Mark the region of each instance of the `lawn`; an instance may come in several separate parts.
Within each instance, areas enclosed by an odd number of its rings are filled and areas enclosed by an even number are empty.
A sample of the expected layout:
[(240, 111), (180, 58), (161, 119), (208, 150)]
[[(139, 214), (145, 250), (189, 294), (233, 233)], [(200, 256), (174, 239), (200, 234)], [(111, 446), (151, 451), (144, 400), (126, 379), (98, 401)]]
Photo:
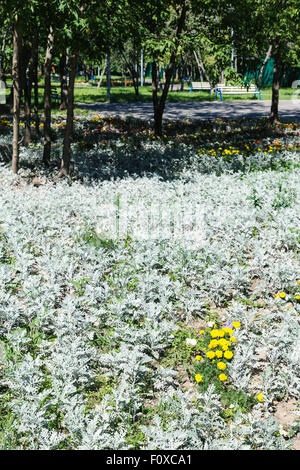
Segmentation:
[[(111, 102), (132, 102), (136, 101), (141, 102), (148, 102), (152, 101), (152, 92), (150, 86), (145, 86), (140, 89), (139, 96), (135, 95), (133, 87), (111, 87)], [(209, 91), (196, 91), (190, 92), (187, 87), (184, 92), (179, 91), (169, 92), (167, 100), (171, 102), (198, 101), (216, 101), (215, 94), (210, 95)], [(90, 88), (76, 88), (75, 93), (75, 102), (89, 103), (92, 102), (103, 102), (107, 101), (106, 92), (106, 88), (88, 87)], [(258, 99), (258, 94), (256, 98), (249, 95), (223, 95), (223, 101), (242, 100), (252, 100)], [(286, 100), (288, 99), (292, 99), (295, 89), (289, 88), (280, 88), (280, 99)], [(262, 100), (271, 100), (272, 91), (271, 87), (262, 88)]]
[(299, 351), (300, 277), (300, 177), (300, 125), (294, 122), (270, 127), (265, 120), (166, 122), (163, 138), (155, 138), (148, 122), (95, 116), (76, 118), (72, 155), (72, 175), (59, 181), (57, 177), (65, 125), (64, 117), (53, 119), (52, 166), (48, 169), (42, 168), (42, 138), (35, 137), (29, 148), (21, 147), (21, 168), (17, 176), (10, 173), (7, 150), (13, 128), (10, 118), (0, 119), (0, 449), (159, 449), (270, 450), (299, 449), (299, 419), (300, 371)]
[[(116, 87), (111, 87), (111, 103), (141, 102), (152, 102), (152, 95), (151, 86), (147, 86), (139, 87), (139, 95), (135, 96), (134, 88), (129, 86), (125, 87)], [(106, 87), (88, 86), (84, 87), (80, 86), (75, 86), (75, 103), (84, 103), (107, 102), (107, 92)], [(216, 101), (215, 94), (211, 94), (207, 91), (196, 91), (190, 92), (188, 87), (183, 91), (169, 91), (167, 101), (172, 102), (212, 101)], [(258, 100), (258, 94), (256, 97), (249, 95), (223, 95), (223, 101), (242, 100)], [(296, 90), (291, 88), (281, 88), (279, 94), (280, 100), (288, 100), (293, 98)], [(266, 87), (261, 89), (262, 100), (271, 100), (272, 92), (271, 87)], [(43, 97), (44, 89), (41, 84), (39, 87), (39, 103), (41, 112), (43, 108)], [(54, 110), (58, 109), (59, 103), (51, 103)], [(60, 94), (60, 86), (54, 83), (53, 86), (56, 86), (58, 94)], [(9, 88), (6, 93), (9, 94)], [(218, 97), (217, 101), (221, 100)]]

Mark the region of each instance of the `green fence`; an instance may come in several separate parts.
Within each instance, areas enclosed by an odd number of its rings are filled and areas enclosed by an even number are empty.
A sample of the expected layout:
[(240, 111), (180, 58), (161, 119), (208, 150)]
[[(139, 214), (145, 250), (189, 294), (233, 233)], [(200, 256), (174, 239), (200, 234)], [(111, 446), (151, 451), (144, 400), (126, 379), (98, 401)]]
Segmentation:
[[(280, 82), (280, 86), (286, 87), (290, 87), (293, 81), (300, 80), (300, 67), (289, 68), (285, 68), (282, 72)], [(264, 68), (261, 81), (262, 86), (272, 86), (274, 60), (270, 58)], [(238, 72), (244, 75), (249, 79), (252, 79), (259, 76), (260, 66), (255, 65), (251, 66), (250, 64), (246, 69), (241, 66), (238, 67)], [(146, 67), (145, 76), (147, 77), (151, 77), (151, 63), (148, 63)], [(194, 69), (194, 80), (199, 80), (200, 78), (198, 71)], [(160, 69), (160, 78), (164, 77), (163, 76), (163, 68)], [(179, 64), (180, 73), (181, 69)]]
[[(300, 79), (300, 67), (295, 67), (293, 68), (289, 68), (283, 69), (280, 80), (280, 86), (290, 87), (293, 81)], [(264, 86), (268, 86), (272, 85), (274, 60), (270, 59), (264, 68), (262, 76), (261, 85)], [(249, 67), (248, 68), (245, 73), (248, 79), (252, 79), (258, 77), (259, 73), (260, 67), (253, 68)]]

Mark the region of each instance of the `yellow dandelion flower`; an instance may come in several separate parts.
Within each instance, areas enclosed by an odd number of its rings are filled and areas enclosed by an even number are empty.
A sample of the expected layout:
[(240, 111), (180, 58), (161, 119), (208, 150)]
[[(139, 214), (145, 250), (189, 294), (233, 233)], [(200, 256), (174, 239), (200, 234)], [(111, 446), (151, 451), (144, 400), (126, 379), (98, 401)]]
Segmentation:
[(240, 322), (234, 322), (233, 321), (232, 326), (236, 329), (240, 328), (241, 324), (240, 326)]
[(196, 382), (198, 383), (202, 381), (203, 379), (201, 375), (202, 374), (196, 374), (195, 377)]
[(195, 360), (200, 361), (203, 359), (202, 356), (198, 355), (195, 357)]
[(215, 353), (217, 358), (221, 358), (223, 356), (223, 352), (220, 350), (216, 350)]
[(286, 296), (286, 293), (282, 292), (279, 294), (280, 299), (281, 297), (283, 300)]
[(238, 340), (234, 337), (232, 336), (229, 338), (232, 343), (234, 343)]

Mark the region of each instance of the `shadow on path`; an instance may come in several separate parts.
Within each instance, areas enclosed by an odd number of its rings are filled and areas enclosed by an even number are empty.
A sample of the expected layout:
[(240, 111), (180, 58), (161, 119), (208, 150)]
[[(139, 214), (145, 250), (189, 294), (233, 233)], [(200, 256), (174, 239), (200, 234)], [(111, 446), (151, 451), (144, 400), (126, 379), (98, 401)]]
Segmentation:
[[(202, 119), (200, 120), (208, 119), (223, 118), (232, 119), (255, 118), (266, 117), (270, 114), (271, 101), (246, 101), (239, 101), (211, 102), (185, 102), (177, 103), (167, 102), (163, 119)], [(89, 109), (93, 112), (97, 112), (104, 115), (109, 115), (132, 116), (137, 118), (153, 120), (153, 107), (152, 103), (138, 103), (89, 103), (91, 104), (76, 103), (76, 107), (80, 108)], [(281, 100), (279, 106), (279, 114), (281, 119), (295, 121), (300, 121), (300, 100)]]

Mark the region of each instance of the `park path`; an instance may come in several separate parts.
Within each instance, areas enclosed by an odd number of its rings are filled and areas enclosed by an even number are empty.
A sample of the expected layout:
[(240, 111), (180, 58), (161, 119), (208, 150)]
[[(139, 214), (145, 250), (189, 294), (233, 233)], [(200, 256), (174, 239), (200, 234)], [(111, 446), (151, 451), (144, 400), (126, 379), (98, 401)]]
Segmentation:
[[(266, 117), (270, 114), (271, 100), (255, 101), (235, 100), (237, 101), (209, 102), (167, 102), (163, 119), (205, 119), (226, 118), (231, 119)], [(92, 112), (96, 112), (102, 115), (108, 115), (131, 116), (148, 120), (153, 120), (153, 106), (151, 102), (147, 103), (138, 102), (134, 103), (76, 103), (76, 107), (88, 109)], [(281, 119), (295, 121), (300, 121), (300, 100), (281, 100), (279, 106), (279, 114)]]

